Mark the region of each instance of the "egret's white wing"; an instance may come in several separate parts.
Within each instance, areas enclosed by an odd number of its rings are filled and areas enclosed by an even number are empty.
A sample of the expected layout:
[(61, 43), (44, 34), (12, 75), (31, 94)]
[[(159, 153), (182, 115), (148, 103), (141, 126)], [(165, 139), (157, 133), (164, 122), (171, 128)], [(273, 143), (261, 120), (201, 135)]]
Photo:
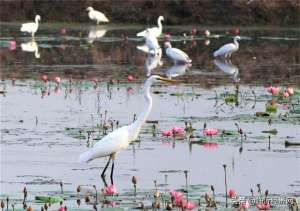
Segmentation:
[(94, 147), (85, 152), (80, 155), (79, 160), (80, 163), (88, 162), (96, 158), (108, 156), (121, 150), (126, 148), (129, 144), (129, 141), (128, 126), (125, 126), (118, 129), (107, 135), (97, 142), (94, 146)]
[(19, 29), (23, 32), (31, 32), (36, 31), (36, 24), (33, 22), (29, 22), (31, 23), (26, 23), (22, 24), (21, 29)]
[(98, 11), (94, 11), (95, 15), (95, 16), (99, 21), (104, 22), (109, 22), (108, 18), (102, 13)]
[(151, 27), (153, 28), (148, 28), (145, 30), (136, 34), (138, 35), (136, 36), (141, 37), (146, 37), (148, 32), (151, 36), (158, 37), (159, 37), (161, 33), (160, 32), (159, 28), (157, 27)]
[(176, 48), (168, 48), (166, 51), (166, 53), (170, 58), (174, 60), (179, 61), (191, 62), (191, 60), (187, 54), (181, 50)]
[(231, 43), (224, 45), (221, 47), (216, 51), (215, 51), (213, 55), (214, 55), (214, 57), (223, 55), (229, 53), (231, 53), (237, 50), (237, 48), (235, 44)]
[(144, 45), (140, 45), (136, 47), (137, 49), (143, 51), (145, 53), (150, 53), (149, 47), (145, 44)]

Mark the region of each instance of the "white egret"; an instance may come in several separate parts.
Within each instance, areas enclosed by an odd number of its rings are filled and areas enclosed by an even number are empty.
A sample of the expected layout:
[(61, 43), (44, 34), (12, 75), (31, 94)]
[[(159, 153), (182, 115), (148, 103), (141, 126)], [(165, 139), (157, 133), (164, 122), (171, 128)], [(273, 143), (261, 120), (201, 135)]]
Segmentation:
[(162, 21), (164, 21), (164, 17), (163, 16), (159, 16), (157, 21), (158, 27), (155, 27), (149, 28), (141, 32), (137, 33), (137, 36), (140, 37), (146, 37), (146, 36), (148, 32), (152, 35), (157, 38), (158, 37), (162, 34)]
[(41, 19), (40, 15), (36, 15), (35, 18), (35, 22), (26, 23), (22, 24), (21, 28), (19, 29), (23, 32), (26, 32), (31, 33), (31, 34), (33, 38), (35, 34), (38, 29), (39, 24), (38, 24)]
[(96, 21), (98, 26), (99, 22), (109, 22), (108, 18), (102, 13), (98, 11), (93, 9), (92, 7), (89, 7), (85, 10), (89, 11), (88, 15), (90, 19)]
[(237, 41), (241, 39), (239, 36), (235, 36), (234, 39), (234, 43), (231, 43), (224, 45), (218, 49), (218, 50), (213, 53), (214, 58), (215, 57), (219, 56), (223, 56), (224, 54), (225, 58), (227, 58), (231, 57), (231, 54), (239, 49), (239, 43)]
[(112, 185), (113, 183), (113, 178), (114, 162), (116, 154), (122, 150), (123, 150), (133, 141), (137, 138), (141, 129), (145, 123), (151, 111), (152, 107), (152, 98), (150, 94), (150, 89), (152, 84), (157, 83), (165, 82), (166, 83), (173, 83), (176, 81), (154, 75), (147, 79), (144, 85), (144, 96), (147, 104), (144, 109), (139, 115), (137, 119), (131, 124), (117, 129), (109, 134), (105, 136), (98, 142), (94, 146), (94, 147), (85, 152), (80, 155), (79, 160), (81, 163), (90, 161), (97, 158), (110, 156), (109, 157), (108, 161), (103, 170), (101, 174), (103, 181), (105, 181), (105, 174), (106, 170), (112, 160), (111, 174), (110, 176)]
[(154, 55), (158, 53), (158, 51), (160, 48), (157, 38), (153, 35), (147, 30), (146, 31), (145, 36), (146, 40), (144, 41), (146, 41), (145, 45), (139, 46), (137, 46), (137, 50), (138, 49), (146, 53), (148, 53)]
[(191, 63), (192, 61), (186, 53), (181, 50), (176, 48), (172, 48), (171, 43), (169, 42), (165, 42), (166, 54), (169, 58), (170, 58), (176, 63)]
[(162, 53), (162, 49), (159, 49), (155, 55), (149, 54), (148, 54), (146, 59), (145, 61), (145, 65), (146, 75), (149, 76), (151, 75), (151, 71), (158, 67), (158, 66), (162, 66), (163, 64), (162, 60), (161, 62)]
[(91, 27), (88, 35), (88, 41), (89, 43), (93, 43), (95, 39), (97, 39), (105, 36), (105, 35), (107, 31), (107, 29), (106, 31), (103, 27), (102, 29), (103, 26), (98, 26), (94, 27)]
[(40, 55), (38, 45), (34, 40), (31, 41), (26, 43), (22, 43), (21, 46), (22, 51), (29, 52), (34, 52), (35, 54), (35, 58), (40, 58)]
[(223, 61), (218, 59), (215, 59), (214, 62), (215, 65), (222, 71), (226, 74), (231, 76), (233, 78), (234, 82), (238, 82), (239, 80), (238, 76), (239, 72), (238, 67), (232, 64), (231, 61), (232, 60), (227, 60)]
[(166, 72), (166, 74), (168, 77), (169, 78), (178, 77), (176, 76), (184, 75), (187, 69), (187, 68), (191, 66), (191, 64), (187, 63), (189, 64), (176, 64), (169, 68)]

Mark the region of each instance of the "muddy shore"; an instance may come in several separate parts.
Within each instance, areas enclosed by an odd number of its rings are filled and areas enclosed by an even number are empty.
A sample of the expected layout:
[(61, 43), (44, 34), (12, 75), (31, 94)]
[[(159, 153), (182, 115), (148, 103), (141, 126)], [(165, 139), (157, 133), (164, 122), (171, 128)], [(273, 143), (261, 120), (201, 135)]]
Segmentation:
[(84, 0), (68, 1), (64, 0), (56, 1), (34, 1), (30, 0), (26, 1), (17, 0), (11, 1), (5, 0), (0, 2), (0, 21), (10, 22), (15, 21), (32, 20), (35, 14), (40, 14), (43, 22), (59, 22), (63, 21), (70, 22), (89, 22), (86, 10), (87, 6), (92, 6), (106, 14), (109, 19), (114, 23), (122, 23), (153, 24), (159, 15), (164, 15), (166, 24), (170, 25), (177, 24), (193, 24), (214, 25), (218, 24), (223, 25), (240, 25), (244, 24), (251, 25), (277, 25), (288, 26), (292, 25), (296, 26), (300, 24), (300, 1), (296, 0), (201, 0), (167, 0), (163, 1), (157, 0), (104, 0), (98, 1)]

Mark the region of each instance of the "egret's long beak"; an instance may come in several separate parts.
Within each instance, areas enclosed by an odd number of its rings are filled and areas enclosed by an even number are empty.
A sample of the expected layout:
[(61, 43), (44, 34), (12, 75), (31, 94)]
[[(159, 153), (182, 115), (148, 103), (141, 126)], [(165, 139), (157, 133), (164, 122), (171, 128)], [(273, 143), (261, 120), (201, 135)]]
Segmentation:
[(166, 78), (161, 77), (161, 78), (158, 79), (166, 83), (173, 84), (179, 83), (178, 82), (178, 81)]

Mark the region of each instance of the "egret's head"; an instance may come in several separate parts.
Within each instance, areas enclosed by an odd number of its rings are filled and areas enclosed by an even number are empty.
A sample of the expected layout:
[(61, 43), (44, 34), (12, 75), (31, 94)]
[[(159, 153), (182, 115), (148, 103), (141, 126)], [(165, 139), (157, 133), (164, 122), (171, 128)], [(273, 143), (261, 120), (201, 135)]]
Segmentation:
[(239, 41), (240, 39), (241, 41), (241, 37), (239, 36), (235, 36), (234, 39), (235, 40)]
[(159, 16), (158, 20), (159, 22), (164, 21), (164, 17), (163, 16)]
[(89, 7), (85, 10), (90, 11), (94, 10), (93, 9), (92, 7)]
[(170, 42), (165, 42), (164, 45), (165, 48), (171, 48), (172, 47)]
[(175, 80), (170, 79), (162, 77), (162, 76), (157, 75), (153, 75), (151, 76), (146, 80), (149, 81), (151, 84), (156, 83), (161, 83), (174, 84), (178, 82)]
[(40, 15), (36, 15), (35, 18), (36, 21), (40, 21), (41, 19)]

